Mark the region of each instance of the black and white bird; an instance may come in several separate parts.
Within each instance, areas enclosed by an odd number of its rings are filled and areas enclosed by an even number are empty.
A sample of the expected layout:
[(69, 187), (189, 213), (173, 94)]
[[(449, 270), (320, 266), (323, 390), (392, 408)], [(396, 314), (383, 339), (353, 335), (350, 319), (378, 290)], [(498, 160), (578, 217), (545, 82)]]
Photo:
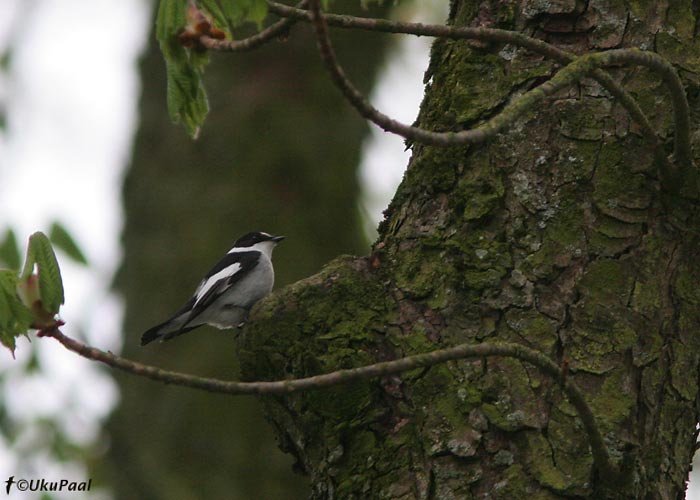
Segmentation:
[(262, 232), (251, 232), (236, 240), (233, 247), (205, 276), (188, 302), (169, 319), (145, 332), (141, 339), (141, 345), (145, 345), (157, 339), (165, 341), (205, 324), (221, 329), (227, 329), (241, 326), (246, 320), (251, 307), (271, 292), (274, 281), (274, 271), (271, 259), (274, 247), (286, 237), (272, 235)]

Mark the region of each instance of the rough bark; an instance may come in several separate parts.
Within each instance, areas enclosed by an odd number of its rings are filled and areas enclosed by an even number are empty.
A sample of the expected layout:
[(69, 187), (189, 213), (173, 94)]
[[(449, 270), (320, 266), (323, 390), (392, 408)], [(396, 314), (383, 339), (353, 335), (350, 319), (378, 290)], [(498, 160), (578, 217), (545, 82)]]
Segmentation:
[[(321, 273), (278, 292), (260, 308), (238, 344), (244, 376), (250, 380), (306, 376), (457, 344), (490, 340), (516, 341), (540, 350), (562, 364), (586, 395), (622, 478), (606, 486), (594, 472), (588, 443), (577, 416), (552, 379), (520, 361), (505, 359), (453, 362), (388, 378), (284, 397), (264, 398), (266, 410), (286, 448), (311, 478), (314, 499), (348, 498), (401, 499), (561, 498), (682, 499), (697, 432), (700, 304), (697, 233), (697, 182), (688, 165), (680, 165), (675, 185), (660, 182), (661, 175), (649, 149), (621, 107), (593, 81), (587, 81), (555, 96), (497, 139), (486, 145), (446, 149), (416, 145), (405, 177), (380, 228), (380, 237), (369, 258), (342, 257), (327, 265)], [(692, 100), (698, 93), (697, 1), (670, 2), (454, 0), (449, 22), (520, 30), (579, 53), (622, 46), (653, 49), (677, 65)], [(440, 40), (434, 46), (419, 124), (434, 130), (462, 130), (498, 112), (505, 102), (553, 74), (554, 64), (514, 47)], [(611, 72), (638, 99), (664, 139), (671, 137), (669, 95), (656, 77), (639, 68), (618, 68)]]

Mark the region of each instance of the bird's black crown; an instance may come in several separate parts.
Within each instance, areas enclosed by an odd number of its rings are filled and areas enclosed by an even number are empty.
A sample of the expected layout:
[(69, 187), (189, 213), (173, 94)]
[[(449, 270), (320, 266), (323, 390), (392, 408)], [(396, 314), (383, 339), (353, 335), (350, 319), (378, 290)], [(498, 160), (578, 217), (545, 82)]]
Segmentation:
[(251, 232), (242, 236), (235, 241), (234, 246), (239, 248), (244, 247), (250, 247), (258, 243), (266, 241), (271, 241), (278, 242), (285, 238), (282, 236), (273, 236), (267, 233), (263, 232)]

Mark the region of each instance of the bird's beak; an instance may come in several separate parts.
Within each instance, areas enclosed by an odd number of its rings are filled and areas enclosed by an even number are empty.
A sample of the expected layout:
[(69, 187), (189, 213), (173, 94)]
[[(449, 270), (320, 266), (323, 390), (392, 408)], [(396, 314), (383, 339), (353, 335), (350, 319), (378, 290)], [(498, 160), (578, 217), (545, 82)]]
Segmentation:
[(285, 236), (275, 236), (271, 238), (270, 237), (270, 241), (272, 241), (276, 243), (278, 243), (286, 238)]

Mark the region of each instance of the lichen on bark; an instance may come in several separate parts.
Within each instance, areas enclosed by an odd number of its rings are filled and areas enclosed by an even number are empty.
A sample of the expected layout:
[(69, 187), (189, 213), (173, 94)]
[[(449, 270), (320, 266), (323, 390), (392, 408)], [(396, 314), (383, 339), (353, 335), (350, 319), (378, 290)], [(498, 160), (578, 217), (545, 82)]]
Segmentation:
[[(315, 499), (348, 498), (398, 499), (487, 498), (678, 498), (682, 493), (694, 447), (698, 417), (699, 315), (696, 183), (670, 191), (636, 127), (601, 86), (588, 79), (548, 99), (498, 138), (485, 145), (443, 148), (413, 144), (413, 156), (369, 257), (337, 259), (313, 277), (277, 292), (258, 309), (239, 343), (243, 374), (248, 380), (300, 377), (399, 357), (464, 342), (491, 340), (518, 342), (541, 351), (568, 368), (569, 376), (584, 390), (615, 464), (625, 472), (616, 484), (603, 484), (593, 469), (587, 439), (574, 408), (558, 390), (557, 382), (525, 363), (510, 359), (462, 360), (381, 379), (265, 400), (269, 418), (278, 431), (282, 447), (296, 456), (301, 469), (311, 476)], [(690, 26), (691, 1), (661, 9), (657, 3), (506, 1), (452, 1), (450, 23), (457, 25), (481, 25), (521, 30), (578, 53), (620, 47), (655, 47), (678, 66), (688, 90), (696, 89), (697, 44)], [(553, 63), (514, 47), (438, 39), (434, 45), (418, 124), (433, 130), (463, 130), (495, 114), (509, 101), (554, 72)], [(615, 68), (611, 74), (638, 98), (662, 137), (671, 138), (670, 100), (655, 76), (635, 68)], [(678, 165), (677, 179), (694, 179), (688, 165)]]

